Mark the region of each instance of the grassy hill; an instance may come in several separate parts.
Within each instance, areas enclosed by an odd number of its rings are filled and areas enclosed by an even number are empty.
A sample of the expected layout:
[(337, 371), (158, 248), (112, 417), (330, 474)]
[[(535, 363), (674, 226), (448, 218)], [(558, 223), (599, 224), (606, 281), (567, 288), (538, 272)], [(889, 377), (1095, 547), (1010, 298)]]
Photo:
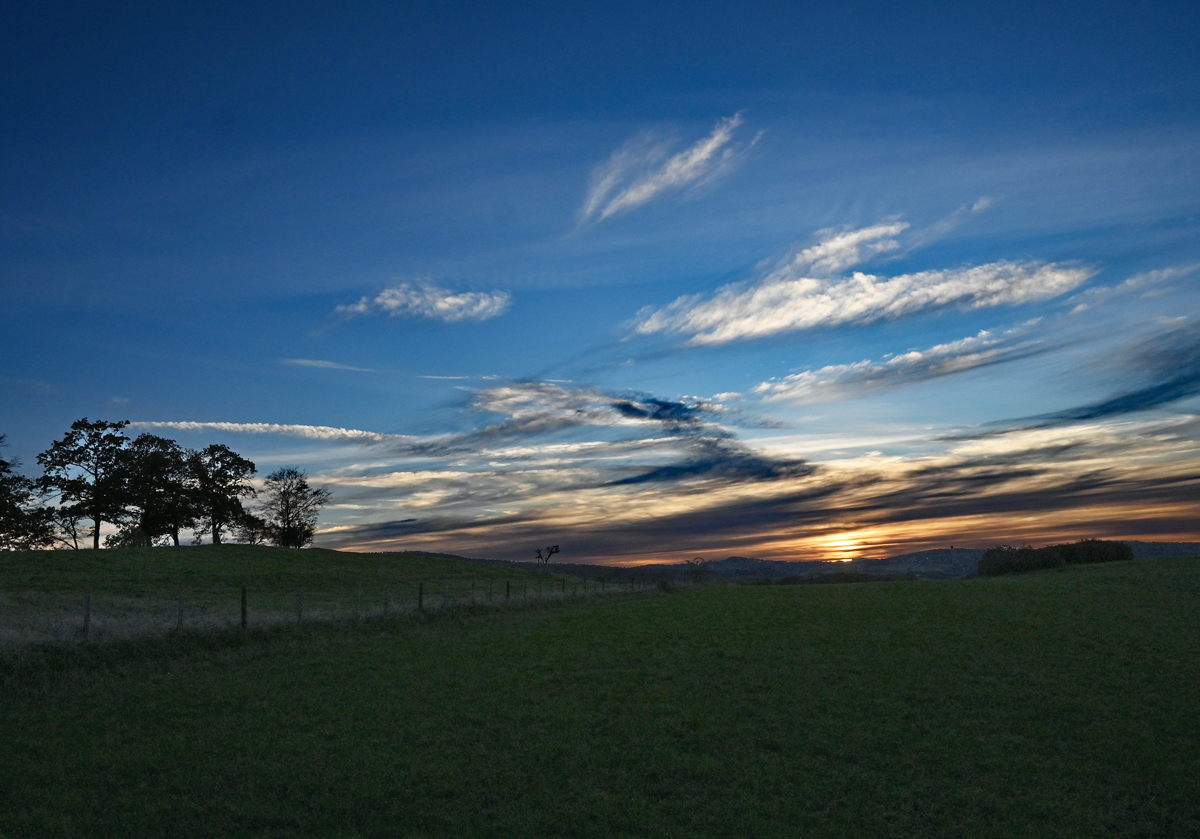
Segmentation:
[[(0, 646), (31, 641), (63, 641), (81, 632), (86, 608), (91, 638), (129, 637), (170, 630), (179, 625), (181, 603), (184, 628), (217, 628), (240, 622), (241, 588), (247, 588), (248, 621), (253, 625), (275, 624), (300, 617), (315, 618), (373, 614), (416, 607), (419, 592), (427, 609), (466, 602), (502, 601), (507, 595), (522, 599), (561, 589), (564, 578), (502, 563), (475, 561), (444, 555), (414, 552), (363, 554), (320, 549), (290, 550), (264, 546), (226, 545), (111, 550), (0, 552)], [(588, 584), (571, 578), (567, 589)]]
[(77, 658), (8, 661), (0, 673), (0, 836), (41, 836), (602, 837), (721, 836), (791, 837), (1192, 837), (1200, 834), (1200, 715), (1200, 559), (1165, 559), (1063, 569), (1015, 577), (860, 585), (702, 587), (668, 595), (568, 601), (555, 606), (412, 622), (377, 620), (228, 634), (229, 643), (195, 647), (102, 645)]

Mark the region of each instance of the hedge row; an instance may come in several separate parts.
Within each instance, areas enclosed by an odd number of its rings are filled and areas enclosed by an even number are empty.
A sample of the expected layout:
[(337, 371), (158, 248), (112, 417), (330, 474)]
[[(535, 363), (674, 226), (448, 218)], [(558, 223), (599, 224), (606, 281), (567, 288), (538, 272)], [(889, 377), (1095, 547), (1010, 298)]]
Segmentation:
[(980, 576), (990, 576), (1019, 573), (1037, 570), (1060, 567), (1066, 565), (1133, 560), (1132, 548), (1127, 544), (1090, 539), (1072, 543), (1051, 545), (1038, 549), (1029, 546), (1019, 547), (1004, 545), (991, 548), (986, 551), (980, 561), (977, 571)]

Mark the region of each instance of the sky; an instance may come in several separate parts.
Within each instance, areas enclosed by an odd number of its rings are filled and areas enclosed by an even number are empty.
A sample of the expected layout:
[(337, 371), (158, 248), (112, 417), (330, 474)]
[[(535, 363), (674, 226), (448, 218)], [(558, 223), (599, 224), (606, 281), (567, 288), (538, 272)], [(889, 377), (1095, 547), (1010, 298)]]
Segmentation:
[(79, 418), (132, 421), (129, 432), (166, 435), (193, 449), (224, 442), (267, 472), (295, 466), (332, 491), (315, 544), (362, 551), (415, 549), (503, 559), (533, 559), (535, 548), (558, 544), (562, 561), (630, 563), (741, 556), (794, 560), (879, 557), (917, 550), (1105, 538), (1200, 541), (1200, 9), (1188, 2), (1114, 3), (430, 3), (88, 4), (48, 2), (10, 8), (0, 38), (0, 434), (33, 476), (37, 455)]

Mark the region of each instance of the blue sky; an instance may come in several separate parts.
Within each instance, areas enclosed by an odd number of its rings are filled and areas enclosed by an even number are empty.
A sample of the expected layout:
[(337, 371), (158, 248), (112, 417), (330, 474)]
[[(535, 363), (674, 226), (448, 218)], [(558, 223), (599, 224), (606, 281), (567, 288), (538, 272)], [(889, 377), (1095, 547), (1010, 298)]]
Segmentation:
[(565, 560), (630, 562), (741, 555), (796, 559), (883, 555), (927, 547), (1105, 537), (1200, 540), (1200, 236), (1200, 17), (1192, 4), (995, 4), (979, 10), (962, 4), (402, 4), (215, 4), (191, 10), (148, 5), (46, 3), (15, 12), (3, 35), (0, 135), (1, 431), (26, 466), (78, 417), (121, 419), (194, 447), (224, 441), (260, 467), (299, 466), (334, 492), (317, 544), (366, 550), (425, 548), (477, 556), (528, 558), (536, 546), (559, 543)]

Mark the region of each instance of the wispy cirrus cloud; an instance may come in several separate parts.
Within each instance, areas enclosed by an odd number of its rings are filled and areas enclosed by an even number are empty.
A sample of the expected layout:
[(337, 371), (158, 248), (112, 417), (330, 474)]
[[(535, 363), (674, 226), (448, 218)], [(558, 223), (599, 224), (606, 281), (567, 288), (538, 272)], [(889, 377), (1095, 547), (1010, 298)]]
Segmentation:
[(631, 141), (614, 153), (607, 162), (594, 170), (589, 190), (580, 213), (580, 221), (599, 220), (640, 207), (663, 193), (708, 179), (718, 174), (730, 163), (737, 153), (732, 144), (734, 132), (743, 121), (743, 116), (739, 113), (718, 121), (709, 135), (683, 151), (667, 156), (668, 145), (651, 142), (644, 138)]
[(334, 427), (291, 424), (177, 421), (140, 421), (130, 423), (132, 427), (192, 432), (213, 431), (234, 433), (265, 434), (324, 441), (349, 441), (373, 443), (390, 442), (412, 439), (408, 436)]
[(1116, 295), (1136, 294), (1144, 300), (1170, 293), (1174, 289), (1165, 283), (1191, 275), (1200, 270), (1200, 262), (1142, 272), (1133, 276), (1114, 286), (1099, 286), (1085, 290), (1072, 299), (1078, 302), (1073, 311), (1075, 313), (1086, 311), (1094, 305), (1105, 302)]
[(904, 222), (896, 222), (858, 229), (844, 230), (825, 229), (817, 232), (818, 243), (801, 250), (774, 271), (767, 279), (805, 276), (826, 277), (869, 260), (880, 254), (900, 249), (901, 245), (895, 237), (907, 230), (910, 225)]
[(1111, 418), (1160, 408), (1200, 395), (1200, 324), (1189, 322), (1185, 319), (1151, 335), (1135, 339), (1119, 349), (1109, 361), (1132, 386), (1101, 401), (1034, 418), (1034, 427)]
[(883, 361), (864, 360), (854, 363), (830, 365), (814, 370), (807, 370), (762, 382), (751, 390), (765, 401), (784, 401), (806, 404), (849, 398), (1027, 357), (1046, 350), (1047, 346), (1042, 340), (1025, 338), (1027, 330), (1035, 321), (999, 334), (985, 330), (973, 336), (887, 357)]
[(357, 303), (337, 306), (334, 314), (347, 318), (373, 314), (385, 314), (394, 317), (414, 317), (453, 322), (486, 320), (503, 314), (511, 306), (511, 295), (504, 291), (478, 292), (455, 292), (428, 282), (400, 283), (373, 296), (364, 296)]
[(726, 285), (712, 295), (686, 295), (661, 308), (645, 307), (632, 324), (638, 334), (669, 333), (689, 335), (690, 345), (713, 345), (817, 327), (867, 323), (906, 316), (954, 304), (971, 309), (1046, 300), (1075, 289), (1096, 273), (1095, 269), (1074, 264), (1002, 261), (971, 267), (924, 271), (888, 277), (856, 271), (849, 277), (828, 276), (901, 246), (895, 237), (908, 226), (901, 222), (836, 233), (827, 230), (821, 242), (800, 252), (757, 282)]
[(324, 369), (358, 372), (377, 372), (368, 368), (363, 368), (324, 360), (310, 359), (281, 359), (280, 363), (285, 365)]

